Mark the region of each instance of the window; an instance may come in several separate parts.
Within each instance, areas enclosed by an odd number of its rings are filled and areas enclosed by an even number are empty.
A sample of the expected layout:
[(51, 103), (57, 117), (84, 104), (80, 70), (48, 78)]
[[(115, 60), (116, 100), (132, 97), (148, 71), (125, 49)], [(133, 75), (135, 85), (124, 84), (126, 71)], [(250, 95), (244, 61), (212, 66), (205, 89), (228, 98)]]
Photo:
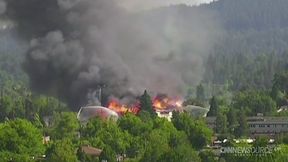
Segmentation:
[(249, 124), (250, 129), (251, 128), (255, 128), (255, 124)]

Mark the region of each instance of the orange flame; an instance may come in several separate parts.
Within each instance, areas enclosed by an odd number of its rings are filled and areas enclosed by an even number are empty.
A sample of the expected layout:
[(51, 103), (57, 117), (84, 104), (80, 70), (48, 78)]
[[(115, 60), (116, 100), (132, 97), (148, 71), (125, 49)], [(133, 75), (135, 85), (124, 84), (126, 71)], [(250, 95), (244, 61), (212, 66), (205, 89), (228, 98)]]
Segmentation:
[(181, 108), (182, 106), (183, 101), (179, 99), (175, 98), (171, 98), (167, 97), (168, 96), (162, 97), (156, 96), (153, 101), (153, 106), (155, 110), (161, 110), (170, 109), (174, 109)]
[[(177, 98), (170, 98), (166, 96), (157, 96), (153, 99), (152, 104), (152, 105), (155, 111), (161, 111), (170, 110), (168, 111), (176, 110), (180, 110), (180, 109), (182, 106), (183, 101), (181, 99)], [(140, 112), (140, 106), (139, 101), (134, 104), (127, 106), (129, 105), (122, 104), (116, 99), (114, 99), (109, 102), (107, 107), (112, 110), (116, 112), (121, 115), (123, 115), (128, 112), (130, 113), (137, 114)]]
[(138, 106), (137, 105), (137, 104), (132, 105), (134, 106), (129, 106), (122, 104), (120, 104), (120, 102), (116, 100), (111, 100), (113, 101), (110, 101), (107, 107), (112, 110), (122, 115), (128, 112), (130, 113), (137, 114), (140, 110)]

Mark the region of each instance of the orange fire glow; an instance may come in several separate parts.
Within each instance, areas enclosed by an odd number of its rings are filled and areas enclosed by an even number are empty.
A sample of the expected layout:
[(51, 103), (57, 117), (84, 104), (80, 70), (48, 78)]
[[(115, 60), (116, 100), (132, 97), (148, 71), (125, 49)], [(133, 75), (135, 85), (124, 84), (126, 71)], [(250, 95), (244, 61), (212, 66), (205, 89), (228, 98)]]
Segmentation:
[(155, 110), (159, 110), (172, 109), (176, 109), (182, 107), (182, 105), (183, 101), (180, 99), (175, 98), (171, 98), (167, 97), (168, 96), (162, 97), (156, 96), (153, 101), (153, 106)]
[[(155, 111), (163, 111), (167, 110), (171, 111), (176, 110), (180, 110), (180, 109), (182, 106), (183, 101), (181, 99), (177, 98), (172, 98), (165, 96), (156, 96), (152, 101), (152, 105)], [(109, 102), (107, 107), (112, 110), (116, 112), (121, 115), (122, 115), (128, 112), (135, 114), (137, 114), (139, 113), (141, 109), (140, 106), (139, 101), (134, 104), (127, 106), (129, 105), (122, 104), (116, 99), (114, 99)]]
[(135, 114), (137, 114), (140, 110), (138, 106), (138, 104), (134, 104), (133, 106), (129, 106), (122, 104), (120, 104), (120, 102), (116, 100), (113, 100), (109, 102), (108, 107), (110, 109), (122, 115), (128, 112)]

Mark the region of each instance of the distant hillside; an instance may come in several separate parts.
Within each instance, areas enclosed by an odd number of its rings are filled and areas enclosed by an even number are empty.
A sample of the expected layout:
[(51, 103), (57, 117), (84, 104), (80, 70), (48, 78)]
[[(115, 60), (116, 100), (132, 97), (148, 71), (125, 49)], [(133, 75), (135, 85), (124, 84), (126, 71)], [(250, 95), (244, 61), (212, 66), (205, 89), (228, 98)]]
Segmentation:
[(221, 53), (236, 51), (240, 53), (244, 52), (252, 54), (263, 53), (272, 53), (270, 52), (282, 53), (287, 50), (288, 46), (288, 0), (220, 0), (207, 5), (202, 5), (200, 8), (211, 10), (217, 13), (222, 23), (225, 30), (228, 34), (223, 43), (218, 44), (219, 48), (226, 48), (228, 51), (221, 51)]
[(204, 81), (220, 84), (229, 83), (231, 88), (235, 90), (246, 88), (267, 88), (271, 87), (273, 76), (274, 74), (287, 68), (288, 62), (287, 58), (288, 42), (288, 0), (220, 0), (210, 4), (200, 6), (200, 8), (213, 11), (217, 13), (226, 32), (223, 41), (219, 41), (216, 45), (212, 55), (207, 61), (205, 77)]
[(220, 0), (214, 2), (207, 5), (202, 5), (201, 7), (217, 11), (222, 19), (225, 27), (229, 30), (235, 31), (258, 30), (268, 30), (278, 28), (284, 28), (288, 27), (288, 0)]
[[(149, 12), (145, 15), (149, 21), (161, 24), (159, 28), (159, 34), (168, 20), (176, 16), (176, 23), (179, 24), (183, 21), (187, 31), (192, 30), (196, 26), (206, 28), (208, 38), (215, 39), (215, 34), (219, 37), (210, 52), (210, 56), (206, 61), (206, 71), (204, 75), (203, 81), (218, 84), (229, 84), (230, 89), (237, 90), (247, 88), (254, 88), (261, 89), (271, 87), (272, 81), (274, 74), (288, 67), (288, 14), (288, 0), (219, 0), (205, 5), (190, 7), (184, 5), (180, 5), (160, 8)], [(198, 45), (194, 45), (193, 41), (186, 52), (194, 52)], [(186, 32), (192, 37), (195, 33)], [(201, 39), (203, 34), (196, 38)], [(181, 25), (177, 29), (182, 30)]]

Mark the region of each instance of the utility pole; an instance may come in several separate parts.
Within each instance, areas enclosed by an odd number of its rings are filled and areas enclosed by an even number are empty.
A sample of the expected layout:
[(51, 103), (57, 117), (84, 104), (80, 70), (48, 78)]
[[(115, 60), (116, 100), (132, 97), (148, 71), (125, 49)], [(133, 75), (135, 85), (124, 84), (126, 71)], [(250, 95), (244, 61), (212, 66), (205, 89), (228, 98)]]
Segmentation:
[(98, 93), (98, 99), (100, 103), (100, 106), (102, 106), (102, 89), (106, 87), (106, 85), (104, 84), (99, 84), (98, 87), (99, 88)]
[(100, 103), (100, 106), (102, 106), (102, 87), (100, 85), (99, 90), (98, 96), (99, 94), (98, 99)]

